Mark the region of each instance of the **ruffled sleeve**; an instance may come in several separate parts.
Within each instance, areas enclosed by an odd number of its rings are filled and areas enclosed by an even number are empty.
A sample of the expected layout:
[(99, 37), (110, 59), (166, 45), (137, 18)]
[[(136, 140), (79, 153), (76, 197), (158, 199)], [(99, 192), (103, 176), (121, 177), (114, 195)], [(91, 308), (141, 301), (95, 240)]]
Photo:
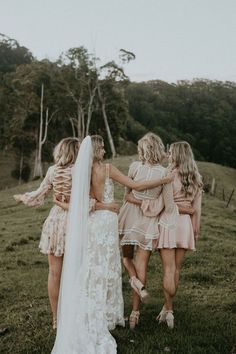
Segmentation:
[(39, 206), (43, 204), (46, 197), (52, 189), (53, 185), (52, 184), (54, 170), (54, 166), (51, 166), (48, 170), (46, 175), (42, 182), (37, 190), (23, 194), (13, 195), (14, 199), (18, 202), (21, 202), (28, 206)]
[(171, 229), (175, 228), (177, 220), (177, 218), (179, 214), (178, 208), (175, 202), (174, 203), (173, 191), (173, 187), (172, 183), (168, 183), (170, 184), (165, 184), (163, 187), (163, 196), (165, 208), (163, 213), (159, 221), (160, 225), (166, 228)]
[(202, 191), (198, 191), (193, 200), (192, 205), (195, 210), (194, 214), (191, 217), (192, 224), (194, 233), (195, 236), (200, 234), (200, 227), (201, 211), (202, 193)]
[[(137, 161), (133, 161), (135, 162), (131, 163), (130, 168), (129, 166), (128, 177), (129, 177), (133, 179), (134, 179), (135, 176), (137, 172), (139, 164), (141, 163)], [(127, 187), (125, 187), (125, 194), (128, 194), (133, 190)]]

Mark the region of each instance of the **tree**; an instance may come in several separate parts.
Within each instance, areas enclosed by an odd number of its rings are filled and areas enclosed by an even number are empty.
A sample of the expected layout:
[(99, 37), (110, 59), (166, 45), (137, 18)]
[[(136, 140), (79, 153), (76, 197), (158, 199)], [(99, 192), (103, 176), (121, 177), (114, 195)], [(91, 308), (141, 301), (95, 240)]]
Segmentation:
[[(55, 70), (54, 65), (46, 60), (41, 62), (35, 62), (17, 67), (16, 71), (8, 75), (8, 83), (12, 90), (11, 99), (14, 108), (10, 124), (10, 132), (14, 137), (17, 129), (22, 129), (21, 138), (30, 134), (34, 135), (34, 146), (31, 145), (31, 154), (35, 149), (35, 158), (34, 177), (43, 177), (42, 164), (42, 147), (46, 140), (48, 129), (48, 125), (56, 113), (58, 112), (59, 108), (54, 101), (54, 96), (52, 91), (53, 74)], [(44, 97), (44, 87), (47, 87), (47, 97)]]
[[(101, 105), (102, 113), (108, 138), (109, 143), (113, 159), (116, 155), (116, 151), (114, 141), (111, 132), (108, 120), (107, 110), (107, 106), (111, 97), (111, 92), (116, 90), (120, 90), (121, 95), (123, 96), (124, 86), (126, 86), (129, 80), (127, 76), (125, 75), (124, 70), (121, 66), (118, 65), (113, 61), (107, 63), (99, 68), (99, 77), (104, 77), (98, 81), (98, 97)], [(135, 55), (133, 53), (120, 49), (120, 56), (122, 63), (127, 63), (135, 59)]]
[(66, 97), (70, 100), (70, 110), (66, 113), (72, 125), (73, 135), (77, 131), (76, 135), (80, 138), (84, 138), (89, 133), (89, 129), (92, 117), (95, 107), (96, 94), (98, 77), (97, 78), (96, 60), (83, 46), (69, 49), (66, 53), (61, 55), (59, 63), (61, 67), (60, 74), (61, 79), (64, 84)]
[(26, 47), (20, 46), (18, 42), (16, 40), (9, 37), (3, 34), (0, 34), (0, 73), (5, 74), (3, 73), (15, 71), (17, 66), (20, 65), (24, 64), (28, 64), (33, 61), (33, 57), (31, 53)]

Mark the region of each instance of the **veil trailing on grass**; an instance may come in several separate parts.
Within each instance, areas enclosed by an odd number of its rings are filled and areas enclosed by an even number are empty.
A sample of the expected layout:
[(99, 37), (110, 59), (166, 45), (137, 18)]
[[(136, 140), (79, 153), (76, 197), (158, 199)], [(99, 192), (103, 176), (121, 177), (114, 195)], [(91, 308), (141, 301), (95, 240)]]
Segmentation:
[(87, 307), (88, 306), (86, 292), (86, 279), (88, 272), (88, 260), (87, 253), (88, 231), (89, 205), (89, 199), (91, 172), (93, 158), (91, 138), (88, 135), (82, 142), (76, 162), (73, 169), (71, 198), (68, 219), (66, 241), (60, 291), (58, 309), (58, 326), (56, 340), (51, 354), (65, 354), (84, 353), (84, 348), (89, 348), (89, 337), (87, 329), (85, 325), (88, 314)]

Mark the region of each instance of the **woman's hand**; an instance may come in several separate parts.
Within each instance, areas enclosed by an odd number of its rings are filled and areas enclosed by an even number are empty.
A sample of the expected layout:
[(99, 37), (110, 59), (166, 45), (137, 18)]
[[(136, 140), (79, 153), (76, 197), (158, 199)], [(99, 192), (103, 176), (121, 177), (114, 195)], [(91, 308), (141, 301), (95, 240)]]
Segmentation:
[(140, 200), (134, 197), (133, 193), (132, 192), (130, 193), (125, 194), (125, 198), (124, 196), (125, 201), (126, 201), (133, 204), (140, 206), (141, 206), (142, 202), (142, 200)]
[(175, 176), (175, 172), (171, 172), (173, 171), (169, 172), (168, 173), (162, 180), (162, 184), (168, 184), (172, 182), (173, 182)]
[(107, 209), (118, 214), (119, 212), (119, 208), (120, 210), (119, 204), (115, 202), (111, 203), (108, 204), (109, 209)]
[(157, 245), (158, 241), (157, 239), (153, 239), (152, 242), (152, 249), (155, 250), (157, 249)]
[(195, 209), (194, 208), (189, 206), (189, 207), (178, 206), (178, 209), (180, 214), (184, 214), (193, 215), (195, 213)]
[(17, 195), (13, 195), (14, 200), (19, 204), (21, 201), (21, 199), (22, 195), (20, 194), (15, 194)]
[(95, 210), (106, 210), (117, 213), (118, 215), (119, 211), (119, 204), (115, 202), (109, 203), (105, 203), (97, 201), (95, 205)]
[(69, 208), (69, 203), (62, 202), (58, 201), (56, 197), (54, 195), (53, 200), (53, 202), (60, 207), (65, 210), (68, 210)]

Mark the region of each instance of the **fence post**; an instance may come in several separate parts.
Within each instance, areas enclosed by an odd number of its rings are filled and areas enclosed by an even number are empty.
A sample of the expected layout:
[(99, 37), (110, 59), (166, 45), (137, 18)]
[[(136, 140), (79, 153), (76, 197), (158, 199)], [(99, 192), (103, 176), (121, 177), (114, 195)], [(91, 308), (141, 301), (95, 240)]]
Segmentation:
[(216, 185), (215, 182), (215, 178), (212, 179), (210, 194), (213, 196), (215, 195), (215, 189)]
[(234, 189), (233, 189), (229, 198), (228, 202), (226, 206), (226, 209), (229, 205), (231, 200), (234, 193)]
[(225, 200), (225, 192), (223, 187), (222, 194), (222, 198), (224, 202)]

